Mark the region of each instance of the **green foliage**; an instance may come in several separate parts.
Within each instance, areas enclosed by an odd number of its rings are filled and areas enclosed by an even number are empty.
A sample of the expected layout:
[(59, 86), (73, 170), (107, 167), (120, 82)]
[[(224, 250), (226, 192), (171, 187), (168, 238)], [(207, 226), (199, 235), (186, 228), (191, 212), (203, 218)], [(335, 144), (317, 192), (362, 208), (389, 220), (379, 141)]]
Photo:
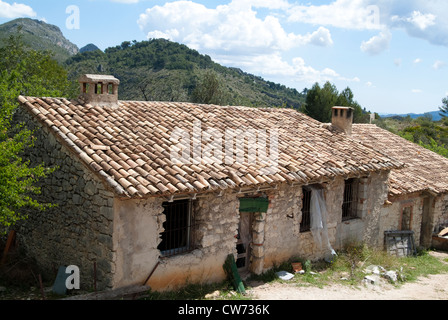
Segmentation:
[(21, 154), (28, 148), (33, 147), (34, 140), (31, 132), (23, 127), (13, 127), (11, 121), (18, 104), (17, 99), (18, 95), (55, 96), (69, 95), (71, 86), (67, 79), (67, 72), (53, 59), (49, 53), (31, 50), (25, 47), (20, 36), (11, 36), (6, 46), (0, 50), (0, 181), (0, 227), (10, 227), (20, 220), (26, 218), (19, 210), (25, 207), (45, 210), (51, 204), (39, 204), (32, 196), (40, 194), (40, 188), (35, 186), (38, 180), (50, 174), (53, 170), (47, 168), (42, 164), (36, 167), (31, 168), (29, 162), (22, 159)]
[(348, 87), (341, 92), (338, 91), (335, 85), (327, 81), (322, 88), (317, 82), (311, 89), (307, 90), (306, 99), (306, 106), (304, 110), (304, 113), (317, 120), (326, 123), (331, 122), (332, 118), (332, 107), (337, 106), (352, 107), (354, 110), (354, 123), (368, 123), (370, 118), (369, 114), (361, 108), (361, 107), (354, 99), (354, 95), (350, 88)]
[(376, 125), (421, 146), (445, 157), (448, 157), (448, 122), (445, 118), (439, 121), (432, 121), (430, 117), (420, 117), (416, 119), (412, 119), (409, 115), (408, 117), (380, 118), (374, 122)]
[(184, 45), (162, 39), (154, 39), (147, 41), (127, 41), (117, 46), (106, 49), (105, 52), (98, 51), (88, 52), (76, 55), (67, 60), (65, 64), (69, 72), (69, 78), (75, 81), (81, 74), (90, 73), (112, 74), (120, 79), (120, 99), (125, 100), (180, 101), (190, 102), (202, 100), (198, 98), (199, 93), (204, 91), (204, 80), (213, 73), (220, 82), (220, 104), (238, 105), (256, 107), (268, 107), (284, 105), (289, 108), (299, 109), (304, 104), (304, 95), (293, 89), (267, 81), (259, 77), (248, 74), (238, 69), (224, 67), (212, 61), (209, 56), (200, 54)]
[(196, 87), (193, 91), (192, 96), (193, 102), (207, 104), (224, 105), (228, 103), (228, 96), (225, 91), (223, 83), (215, 72), (207, 71)]
[(440, 111), (441, 111), (440, 115), (446, 118), (448, 118), (448, 97), (442, 100), (443, 105), (444, 106), (440, 107)]
[(419, 118), (414, 121), (412, 121), (410, 125), (399, 132), (399, 135), (408, 140), (439, 154), (443, 156), (448, 157), (448, 128), (444, 126), (439, 123), (430, 121), (430, 120), (423, 118)]

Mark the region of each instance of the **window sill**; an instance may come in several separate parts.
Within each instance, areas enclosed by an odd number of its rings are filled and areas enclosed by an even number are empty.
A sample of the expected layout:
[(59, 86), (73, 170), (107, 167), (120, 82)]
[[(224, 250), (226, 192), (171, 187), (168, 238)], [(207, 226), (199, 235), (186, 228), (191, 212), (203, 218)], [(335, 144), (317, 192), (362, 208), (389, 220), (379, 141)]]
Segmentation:
[(362, 218), (358, 217), (354, 217), (352, 218), (348, 218), (342, 219), (342, 221), (341, 222), (346, 224), (350, 224), (350, 222), (362, 221)]

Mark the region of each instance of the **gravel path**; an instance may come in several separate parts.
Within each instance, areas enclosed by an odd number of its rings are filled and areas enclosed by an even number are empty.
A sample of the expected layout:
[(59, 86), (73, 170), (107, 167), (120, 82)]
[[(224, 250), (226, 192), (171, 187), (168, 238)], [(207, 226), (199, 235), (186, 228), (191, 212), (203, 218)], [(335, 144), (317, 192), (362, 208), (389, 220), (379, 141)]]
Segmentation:
[[(397, 288), (386, 282), (374, 285), (361, 285), (357, 288), (341, 285), (334, 285), (326, 286), (322, 289), (315, 287), (300, 287), (293, 284), (281, 283), (263, 284), (259, 285), (253, 284), (249, 292), (255, 300), (448, 300), (448, 274), (443, 274), (439, 275), (431, 275), (427, 277), (421, 277), (415, 282), (409, 282)], [(435, 253), (442, 259), (448, 257), (447, 253)]]

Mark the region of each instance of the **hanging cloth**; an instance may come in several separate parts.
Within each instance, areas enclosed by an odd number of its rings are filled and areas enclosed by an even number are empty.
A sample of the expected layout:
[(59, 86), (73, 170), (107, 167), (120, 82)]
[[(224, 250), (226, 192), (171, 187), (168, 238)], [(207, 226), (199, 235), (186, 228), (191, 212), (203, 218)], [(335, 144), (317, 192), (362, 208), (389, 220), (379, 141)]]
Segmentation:
[(333, 249), (330, 243), (328, 234), (327, 219), (327, 208), (324, 197), (324, 191), (315, 187), (311, 187), (312, 191), (310, 207), (311, 229), (315, 242), (316, 242), (321, 250), (325, 250), (325, 254), (336, 255), (336, 253)]

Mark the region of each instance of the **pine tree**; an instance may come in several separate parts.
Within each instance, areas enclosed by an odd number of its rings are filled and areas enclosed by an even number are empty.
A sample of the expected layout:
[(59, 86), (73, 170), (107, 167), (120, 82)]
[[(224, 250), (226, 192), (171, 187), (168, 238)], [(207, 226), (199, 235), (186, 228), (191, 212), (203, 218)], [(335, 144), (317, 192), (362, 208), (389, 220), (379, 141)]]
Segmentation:
[(445, 118), (447, 118), (448, 116), (448, 97), (442, 100), (443, 104), (442, 108), (441, 106), (440, 109), (441, 113), (439, 114)]

